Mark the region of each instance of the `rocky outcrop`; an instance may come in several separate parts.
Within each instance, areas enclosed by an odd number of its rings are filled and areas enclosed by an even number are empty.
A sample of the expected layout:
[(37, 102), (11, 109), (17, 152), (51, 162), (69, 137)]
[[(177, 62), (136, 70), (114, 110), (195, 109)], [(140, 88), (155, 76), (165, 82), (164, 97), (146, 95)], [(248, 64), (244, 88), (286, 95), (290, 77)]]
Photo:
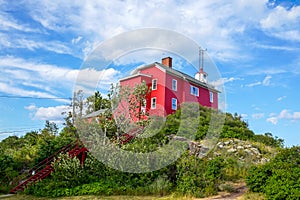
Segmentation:
[(200, 158), (206, 156), (209, 152), (211, 150), (213, 156), (224, 156), (233, 157), (237, 159), (242, 162), (244, 162), (248, 161), (255, 164), (262, 164), (268, 162), (270, 159), (265, 155), (266, 154), (261, 152), (261, 150), (250, 142), (248, 141), (244, 141), (237, 139), (224, 139), (216, 143), (215, 148), (211, 149), (207, 147), (200, 142), (193, 141), (189, 139), (182, 137), (174, 135), (170, 135), (169, 137), (171, 140), (175, 140), (187, 143), (187, 147), (190, 155), (194, 155)]
[(175, 140), (188, 143), (187, 144), (187, 149), (189, 150), (189, 154), (192, 155), (194, 155), (200, 158), (206, 156), (210, 149), (199, 142), (193, 141), (184, 137), (174, 135), (170, 135), (169, 137), (171, 140)]
[(238, 160), (243, 161), (250, 161), (250, 160), (254, 163), (258, 164), (261, 163), (265, 163), (269, 161), (270, 159), (265, 156), (258, 147), (255, 146), (248, 141), (244, 141), (236, 139), (226, 139), (228, 140), (219, 141), (216, 146), (214, 153), (215, 156), (225, 155), (230, 156), (236, 157)]

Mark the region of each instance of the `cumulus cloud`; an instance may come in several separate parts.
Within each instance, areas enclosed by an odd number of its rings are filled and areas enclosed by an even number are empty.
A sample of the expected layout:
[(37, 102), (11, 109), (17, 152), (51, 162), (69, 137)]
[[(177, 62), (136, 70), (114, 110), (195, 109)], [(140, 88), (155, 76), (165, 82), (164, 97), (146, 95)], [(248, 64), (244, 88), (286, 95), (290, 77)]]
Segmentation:
[(278, 123), (278, 118), (276, 117), (269, 117), (269, 119), (268, 117), (266, 121), (269, 122), (270, 122), (275, 125)]
[(263, 30), (265, 30), (268, 34), (281, 39), (295, 41), (300, 41), (300, 32), (298, 28), (300, 17), (300, 6), (295, 6), (290, 9), (285, 8), (282, 6), (278, 6), (276, 7), (270, 11), (267, 17), (263, 18), (260, 22), (260, 24)]
[(51, 107), (38, 107), (34, 104), (30, 104), (30, 105), (23, 107), (26, 109), (30, 111), (33, 120), (44, 120), (42, 121), (48, 120), (57, 123), (62, 123), (63, 121), (64, 116), (62, 114), (63, 112), (67, 112), (71, 111), (71, 110), (70, 106), (62, 105)]
[(277, 116), (275, 113), (270, 114), (270, 116), (271, 117), (267, 118), (267, 122), (270, 122), (275, 125), (277, 124), (279, 120), (285, 120), (283, 119), (289, 120), (293, 122), (295, 121), (299, 121), (300, 119), (300, 112), (292, 112), (286, 109), (282, 110)]
[[(155, 27), (164, 28), (181, 32), (194, 39), (203, 43), (202, 45), (209, 47), (211, 52), (215, 58), (222, 60), (230, 60), (242, 57), (238, 44), (233, 38), (234, 35), (243, 33), (247, 27), (245, 24), (255, 24), (265, 17), (267, 0), (243, 1), (236, 0), (225, 2), (221, 0), (207, 1), (185, 1), (184, 3), (170, 0), (166, 2), (158, 1), (145, 2), (125, 1), (93, 1), (85, 2), (77, 0), (67, 0), (58, 4), (48, 1), (38, 2), (24, 1), (23, 5), (28, 8), (30, 16), (36, 21), (40, 23), (45, 30), (49, 30), (61, 33), (69, 31), (75, 32), (81, 37), (74, 38), (71, 42), (74, 44), (79, 38), (87, 48), (83, 47), (86, 56), (96, 41), (102, 41), (125, 31), (139, 28), (150, 27)], [(83, 42), (81, 38), (90, 38)]]
[[(53, 98), (59, 98), (59, 93), (62, 89), (67, 90), (69, 94), (73, 88), (75, 82), (81, 83), (86, 86), (91, 87), (95, 87), (91, 90), (100, 89), (108, 89), (110, 85), (118, 80), (119, 71), (112, 68), (102, 69), (86, 68), (82, 70), (46, 64), (34, 61), (29, 61), (21, 58), (9, 57), (0, 57), (0, 65), (1, 69), (0, 74), (0, 91), (7, 94), (32, 97)], [(67, 100), (58, 99), (58, 101), (70, 102)], [(63, 98), (69, 98), (65, 94)]]

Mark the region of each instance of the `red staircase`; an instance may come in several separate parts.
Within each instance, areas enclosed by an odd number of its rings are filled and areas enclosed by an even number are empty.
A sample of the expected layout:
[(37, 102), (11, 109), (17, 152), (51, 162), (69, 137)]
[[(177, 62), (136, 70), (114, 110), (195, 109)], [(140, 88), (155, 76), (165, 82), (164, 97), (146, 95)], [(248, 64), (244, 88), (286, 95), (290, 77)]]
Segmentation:
[(128, 133), (123, 134), (121, 139), (120, 140), (120, 144), (122, 144), (122, 145), (127, 143), (136, 137), (136, 135), (140, 133), (143, 129), (143, 127), (138, 127), (133, 129)]
[(69, 152), (67, 153), (71, 156), (69, 157), (72, 158), (81, 154), (80, 163), (83, 164), (85, 159), (85, 154), (88, 150), (84, 147), (80, 147), (78, 141), (69, 144), (61, 149), (61, 150), (55, 153), (39, 163), (33, 167), (27, 172), (22, 174), (14, 181), (13, 180), (13, 185), (17, 185), (12, 189), (11, 188), (10, 193), (17, 193), (18, 191), (22, 191), (27, 187), (28, 187), (36, 182), (36, 181), (44, 179), (46, 177), (54, 171), (54, 169), (51, 164), (54, 160), (60, 153), (64, 153)]

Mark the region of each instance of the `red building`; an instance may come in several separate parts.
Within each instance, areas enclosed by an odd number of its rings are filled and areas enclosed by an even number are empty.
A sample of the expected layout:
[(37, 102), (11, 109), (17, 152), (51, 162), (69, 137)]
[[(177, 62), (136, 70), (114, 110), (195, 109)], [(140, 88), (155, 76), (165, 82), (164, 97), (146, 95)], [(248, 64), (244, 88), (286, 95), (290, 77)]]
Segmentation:
[(181, 103), (186, 102), (198, 102), (200, 105), (213, 108), (218, 110), (218, 93), (220, 92), (211, 85), (207, 83), (207, 73), (203, 72), (203, 68), (192, 77), (186, 74), (172, 68), (172, 57), (167, 57), (162, 59), (162, 63), (157, 62), (136, 68), (130, 75), (120, 80), (120, 86), (128, 86), (133, 88), (137, 84), (144, 82), (151, 88), (151, 92), (149, 96), (146, 100), (146, 106), (142, 109), (146, 109), (150, 115), (154, 115), (165, 116), (174, 112), (179, 108)]

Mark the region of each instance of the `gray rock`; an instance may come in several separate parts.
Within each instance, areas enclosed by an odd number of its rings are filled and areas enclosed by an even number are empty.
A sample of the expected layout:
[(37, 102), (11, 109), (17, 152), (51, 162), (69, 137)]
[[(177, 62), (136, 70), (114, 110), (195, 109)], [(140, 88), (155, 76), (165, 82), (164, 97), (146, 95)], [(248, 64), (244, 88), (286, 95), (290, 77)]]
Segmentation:
[(232, 148), (231, 148), (227, 150), (230, 154), (231, 153), (236, 152), (236, 149)]

